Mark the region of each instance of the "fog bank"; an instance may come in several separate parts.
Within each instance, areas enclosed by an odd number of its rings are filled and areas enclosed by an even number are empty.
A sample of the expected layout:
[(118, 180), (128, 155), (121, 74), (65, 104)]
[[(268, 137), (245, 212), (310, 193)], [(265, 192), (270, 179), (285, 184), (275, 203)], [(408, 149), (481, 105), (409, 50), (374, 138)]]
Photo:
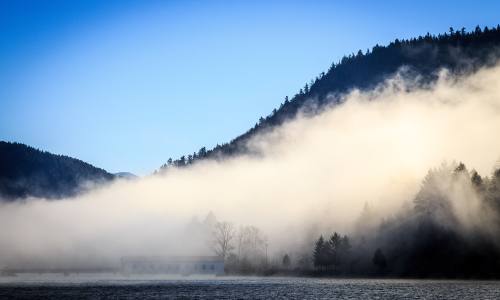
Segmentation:
[(203, 161), (183, 169), (171, 169), (163, 174), (130, 181), (122, 180), (73, 199), (54, 201), (31, 199), (24, 203), (0, 204), (0, 266), (31, 265), (48, 265), (52, 266), (116, 264), (122, 255), (162, 255), (211, 254), (204, 236), (190, 234), (188, 225), (196, 215), (201, 221), (210, 210), (218, 219), (241, 225), (255, 225), (268, 236), (270, 253), (293, 251), (311, 243), (324, 230), (351, 231), (366, 202), (383, 216), (391, 216), (407, 202), (412, 201), (429, 169), (439, 165), (444, 161), (461, 161), (482, 174), (490, 174), (500, 155), (500, 140), (496, 135), (500, 130), (500, 67), (493, 67), (462, 78), (453, 78), (443, 71), (434, 85), (416, 88), (413, 80), (397, 75), (378, 88), (368, 92), (354, 91), (341, 97), (341, 103), (313, 116), (303, 115), (253, 139), (248, 146), (262, 155), (232, 158), (224, 161)]

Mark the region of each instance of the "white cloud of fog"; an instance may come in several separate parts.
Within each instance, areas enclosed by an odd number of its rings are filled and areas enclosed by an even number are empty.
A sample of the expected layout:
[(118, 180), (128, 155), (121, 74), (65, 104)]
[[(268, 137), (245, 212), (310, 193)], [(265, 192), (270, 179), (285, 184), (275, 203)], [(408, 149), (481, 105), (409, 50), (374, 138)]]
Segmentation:
[(329, 229), (347, 232), (366, 201), (389, 215), (414, 196), (429, 168), (440, 165), (443, 160), (458, 160), (488, 176), (500, 155), (500, 140), (496, 137), (500, 129), (500, 67), (482, 70), (466, 78), (452, 78), (443, 73), (437, 83), (431, 87), (407, 91), (404, 80), (397, 76), (381, 88), (367, 93), (355, 91), (343, 97), (344, 104), (328, 109), (313, 117), (300, 117), (252, 140), (251, 146), (263, 153), (262, 157), (240, 157), (221, 162), (207, 161), (182, 170), (172, 170), (161, 176), (153, 176), (134, 181), (120, 181), (74, 199), (57, 201), (33, 200), (20, 204), (3, 204), (0, 208), (0, 266), (43, 262), (52, 266), (59, 264), (85, 264), (96, 265), (118, 261), (122, 255), (201, 254), (209, 251), (204, 241), (195, 241), (183, 236), (186, 225), (194, 215), (204, 216), (212, 210), (219, 219), (241, 224), (250, 224), (260, 227), (268, 236), (271, 250), (278, 251), (317, 237), (308, 235), (313, 230)]

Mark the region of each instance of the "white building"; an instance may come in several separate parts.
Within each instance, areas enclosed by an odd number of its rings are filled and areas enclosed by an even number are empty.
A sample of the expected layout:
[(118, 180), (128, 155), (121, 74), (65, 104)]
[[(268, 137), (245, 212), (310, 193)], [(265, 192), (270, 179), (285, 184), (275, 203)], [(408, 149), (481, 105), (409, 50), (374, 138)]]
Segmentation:
[(163, 257), (159, 256), (151, 257), (146, 257), (138, 256), (136, 257), (123, 257), (121, 260), (121, 269), (124, 274), (179, 274), (183, 275), (200, 274), (205, 274), (224, 275), (224, 261), (221, 257), (215, 256), (191, 256)]

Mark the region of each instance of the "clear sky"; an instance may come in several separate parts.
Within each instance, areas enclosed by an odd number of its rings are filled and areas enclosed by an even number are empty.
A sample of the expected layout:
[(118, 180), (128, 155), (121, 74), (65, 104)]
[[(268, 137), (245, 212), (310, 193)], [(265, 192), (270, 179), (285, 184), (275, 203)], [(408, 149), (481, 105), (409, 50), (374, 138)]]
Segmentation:
[(129, 171), (142, 175), (153, 171), (168, 159), (228, 141), (253, 126), (260, 116), (266, 115), (283, 101), (284, 96), (295, 94), (302, 86), (344, 55), (395, 39), (447, 31), (449, 27), (473, 29), (477, 24), (491, 26), (500, 23), (500, 1), (383, 1), (278, 1), (15, 1), (0, 0), (0, 139), (25, 143), (52, 152), (76, 157), (112, 172)]

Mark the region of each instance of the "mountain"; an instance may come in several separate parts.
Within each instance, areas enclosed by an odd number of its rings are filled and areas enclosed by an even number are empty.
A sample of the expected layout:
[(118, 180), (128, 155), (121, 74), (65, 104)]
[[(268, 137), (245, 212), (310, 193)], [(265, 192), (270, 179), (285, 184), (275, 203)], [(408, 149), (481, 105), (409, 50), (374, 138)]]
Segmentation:
[(127, 179), (134, 179), (138, 178), (138, 176), (132, 173), (128, 172), (117, 172), (119, 173), (114, 173), (113, 175), (118, 178)]
[(19, 198), (34, 197), (40, 197), (52, 199), (75, 196), (77, 194), (86, 190), (96, 184), (101, 184), (109, 181), (115, 178), (114, 175), (80, 160), (62, 155), (56, 155), (45, 151), (41, 151), (32, 147), (19, 143), (13, 143), (0, 141), (0, 201), (3, 200), (11, 201)]
[(343, 57), (338, 63), (333, 63), (327, 72), (323, 72), (308, 84), (289, 100), (288, 95), (282, 104), (265, 118), (261, 117), (254, 127), (231, 141), (208, 150), (204, 147), (197, 152), (179, 158), (175, 160), (169, 159), (159, 170), (165, 170), (172, 166), (183, 167), (207, 158), (219, 159), (246, 152), (246, 142), (254, 135), (267, 129), (281, 124), (285, 121), (296, 116), (299, 111), (313, 114), (328, 105), (335, 105), (339, 103), (339, 97), (326, 97), (330, 95), (339, 95), (353, 89), (367, 90), (381, 83), (404, 67), (409, 75), (419, 75), (422, 83), (428, 83), (438, 78), (437, 72), (444, 68), (455, 74), (462, 74), (473, 72), (481, 67), (495, 64), (500, 53), (500, 25), (491, 29), (487, 27), (483, 29), (477, 27), (471, 32), (466, 32), (464, 28), (456, 31), (451, 27), (449, 33), (441, 34), (436, 36), (428, 34), (407, 40), (396, 40), (385, 46), (376, 45), (364, 53), (360, 50), (355, 54)]

